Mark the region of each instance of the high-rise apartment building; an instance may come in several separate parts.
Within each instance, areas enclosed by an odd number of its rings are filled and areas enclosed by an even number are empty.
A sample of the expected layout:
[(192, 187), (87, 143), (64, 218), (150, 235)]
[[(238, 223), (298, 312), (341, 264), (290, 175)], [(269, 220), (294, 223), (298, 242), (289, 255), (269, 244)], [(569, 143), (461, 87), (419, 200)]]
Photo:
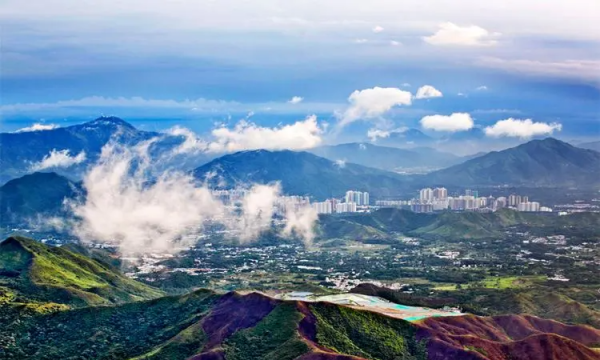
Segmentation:
[(440, 187), (442, 188), (435, 188), (433, 191), (433, 199), (436, 200), (446, 200), (448, 197), (446, 188)]
[(420, 190), (420, 195), (419, 199), (421, 203), (429, 203), (434, 200), (433, 191), (431, 188), (425, 188)]

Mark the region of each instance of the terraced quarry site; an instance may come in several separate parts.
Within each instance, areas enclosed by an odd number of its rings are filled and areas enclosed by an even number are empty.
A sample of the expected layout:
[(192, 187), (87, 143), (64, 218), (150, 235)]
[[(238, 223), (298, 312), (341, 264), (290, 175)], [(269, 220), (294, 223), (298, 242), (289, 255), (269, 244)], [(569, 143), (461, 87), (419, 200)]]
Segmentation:
[(454, 308), (434, 309), (396, 304), (379, 297), (360, 294), (355, 294), (351, 293), (331, 295), (317, 296), (311, 293), (294, 292), (283, 294), (277, 296), (278, 299), (311, 302), (324, 302), (347, 306), (359, 310), (366, 310), (382, 314), (391, 317), (413, 322), (431, 317), (457, 316), (464, 315), (458, 308)]

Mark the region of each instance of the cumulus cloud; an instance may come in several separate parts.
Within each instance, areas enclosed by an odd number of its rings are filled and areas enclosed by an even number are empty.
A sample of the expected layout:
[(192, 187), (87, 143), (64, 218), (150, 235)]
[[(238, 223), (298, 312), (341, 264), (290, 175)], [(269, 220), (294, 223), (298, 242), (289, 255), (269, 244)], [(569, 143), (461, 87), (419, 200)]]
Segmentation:
[(489, 88), (485, 85), (480, 85), (482, 86), (479, 86), (474, 90), (479, 91), (487, 91), (488, 89)]
[(453, 132), (464, 131), (468, 130), (472, 128), (474, 124), (473, 120), (468, 113), (454, 113), (448, 116), (444, 115), (431, 115), (423, 117), (420, 122), (423, 128), (430, 130), (436, 131)]
[[(151, 181), (147, 176), (151, 161), (147, 153), (148, 143), (130, 148), (110, 143), (103, 148), (99, 160), (84, 177), (83, 186), (87, 195), (83, 201), (73, 201), (68, 204), (74, 216), (66, 228), (83, 241), (95, 241), (116, 245), (124, 252), (168, 251), (172, 252), (194, 245), (207, 224), (221, 223), (233, 236), (241, 241), (249, 241), (272, 227), (275, 206), (282, 194), (279, 184), (249, 186), (237, 206), (226, 204), (217, 198), (205, 184), (200, 184), (186, 172), (166, 171)], [(312, 229), (315, 217), (311, 217), (306, 205), (285, 210), (286, 227), (282, 233), (288, 234), (294, 231), (305, 241), (310, 241), (314, 236)]]
[(416, 94), (415, 97), (417, 99), (425, 99), (429, 98), (442, 97), (443, 95), (441, 91), (430, 85), (424, 85), (418, 89)]
[(508, 119), (498, 121), (494, 125), (486, 127), (484, 131), (487, 136), (494, 137), (516, 137), (526, 139), (534, 136), (549, 135), (556, 131), (561, 131), (563, 126), (559, 123), (554, 123), (534, 122), (530, 119), (521, 120), (521, 119), (508, 118)]
[(380, 33), (384, 31), (385, 29), (382, 27), (378, 25), (379, 26), (376, 26), (371, 30), (375, 33)]
[(222, 127), (215, 129), (211, 132), (213, 139), (207, 144), (207, 151), (212, 152), (231, 152), (244, 150), (263, 149), (277, 150), (284, 149), (299, 150), (311, 148), (321, 144), (324, 127), (318, 124), (316, 115), (311, 115), (304, 120), (274, 128), (262, 127), (247, 121), (241, 121), (232, 129), (226, 127)]
[(50, 124), (34, 123), (33, 125), (19, 129), (14, 132), (18, 133), (27, 132), (42, 131), (55, 129), (61, 126), (54, 124)]
[(485, 29), (475, 25), (467, 26), (460, 26), (450, 22), (439, 24), (439, 30), (432, 35), (423, 38), (424, 41), (432, 45), (441, 46), (491, 46), (497, 43), (497, 38), (502, 34), (496, 33), (492, 33)]
[(80, 163), (84, 162), (86, 159), (86, 155), (85, 151), (81, 151), (78, 155), (72, 156), (70, 154), (70, 150), (58, 150), (54, 149), (40, 161), (32, 165), (31, 168), (32, 171), (38, 171), (46, 169), (55, 168), (67, 168)]
[(385, 138), (389, 137), (390, 133), (389, 131), (378, 129), (369, 129), (367, 132), (367, 136), (372, 142), (376, 142), (378, 138)]
[(412, 94), (407, 91), (401, 90), (397, 88), (387, 88), (376, 87), (368, 89), (354, 91), (348, 98), (350, 105), (341, 115), (337, 127), (341, 128), (357, 120), (366, 120), (379, 118), (395, 106), (404, 105), (411, 105), (412, 99)]
[(363, 38), (358, 38), (353, 41), (358, 44), (363, 44), (368, 42), (368, 40)]
[(297, 104), (303, 101), (305, 99), (302, 97), (298, 96), (294, 96), (287, 102), (293, 104)]

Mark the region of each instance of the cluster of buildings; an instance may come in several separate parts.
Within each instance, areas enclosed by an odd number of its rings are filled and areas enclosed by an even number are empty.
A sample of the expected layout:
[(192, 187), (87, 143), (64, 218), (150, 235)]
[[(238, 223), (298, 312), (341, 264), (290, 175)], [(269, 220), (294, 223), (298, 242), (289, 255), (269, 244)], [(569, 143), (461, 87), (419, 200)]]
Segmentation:
[(387, 207), (401, 207), (410, 208), (413, 212), (425, 213), (444, 210), (463, 211), (495, 211), (502, 208), (511, 208), (519, 211), (528, 212), (552, 212), (550, 208), (541, 206), (539, 202), (529, 201), (528, 197), (515, 194), (512, 194), (507, 197), (501, 197), (495, 198), (491, 196), (487, 197), (480, 197), (478, 191), (467, 189), (464, 194), (456, 196), (448, 196), (448, 192), (446, 188), (441, 187), (439, 188), (424, 188), (419, 191), (419, 198), (415, 198), (410, 200), (388, 200), (376, 201), (376, 206)]
[(346, 194), (343, 200), (337, 199), (328, 199), (322, 202), (318, 202), (312, 203), (313, 208), (320, 214), (345, 213), (353, 213), (367, 209), (370, 203), (369, 192), (363, 192), (350, 190), (346, 192)]
[[(342, 199), (334, 198), (319, 202), (311, 202), (309, 197), (305, 196), (282, 196), (278, 197), (274, 205), (276, 214), (284, 214), (288, 211), (307, 206), (311, 206), (316, 210), (318, 214), (351, 213), (365, 211), (368, 209), (370, 202), (370, 197), (368, 192), (349, 190)], [(228, 206), (235, 206), (240, 204), (249, 191), (246, 189), (231, 189), (227, 190), (212, 190), (212, 195)]]

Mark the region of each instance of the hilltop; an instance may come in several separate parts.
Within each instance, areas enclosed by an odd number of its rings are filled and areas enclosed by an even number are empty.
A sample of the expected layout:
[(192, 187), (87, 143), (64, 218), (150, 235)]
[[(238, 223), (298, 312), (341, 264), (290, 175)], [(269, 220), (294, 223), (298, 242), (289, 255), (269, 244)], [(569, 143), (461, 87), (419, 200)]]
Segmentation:
[(549, 138), (542, 140), (534, 140), (518, 146), (501, 151), (494, 151), (451, 167), (428, 174), (423, 179), (425, 183), (465, 186), (484, 186), (508, 184), (513, 185), (536, 186), (576, 186), (580, 187), (600, 185), (600, 153), (592, 150), (578, 148), (569, 144), (553, 138)]
[(0, 287), (7, 296), (21, 302), (50, 302), (75, 306), (113, 304), (153, 298), (163, 295), (163, 292), (132, 280), (122, 275), (111, 266), (98, 260), (91, 259), (79, 253), (68, 250), (64, 248), (48, 246), (34, 240), (15, 236), (7, 239), (0, 243)]
[(307, 152), (254, 150), (239, 152), (223, 156), (195, 169), (193, 173), (196, 178), (202, 180), (208, 179), (210, 185), (214, 187), (230, 188), (238, 186), (246, 186), (252, 183), (264, 184), (275, 182), (280, 182), (284, 193), (296, 195), (311, 195), (318, 199), (343, 196), (347, 190), (351, 189), (370, 192), (374, 197), (395, 194), (406, 186), (404, 178), (397, 174), (350, 163), (338, 163)]
[(21, 223), (30, 218), (45, 215), (64, 215), (63, 208), (63, 201), (66, 199), (72, 199), (84, 193), (81, 184), (70, 180), (53, 172), (37, 172), (10, 181), (0, 187), (0, 223), (4, 224), (9, 223)]

